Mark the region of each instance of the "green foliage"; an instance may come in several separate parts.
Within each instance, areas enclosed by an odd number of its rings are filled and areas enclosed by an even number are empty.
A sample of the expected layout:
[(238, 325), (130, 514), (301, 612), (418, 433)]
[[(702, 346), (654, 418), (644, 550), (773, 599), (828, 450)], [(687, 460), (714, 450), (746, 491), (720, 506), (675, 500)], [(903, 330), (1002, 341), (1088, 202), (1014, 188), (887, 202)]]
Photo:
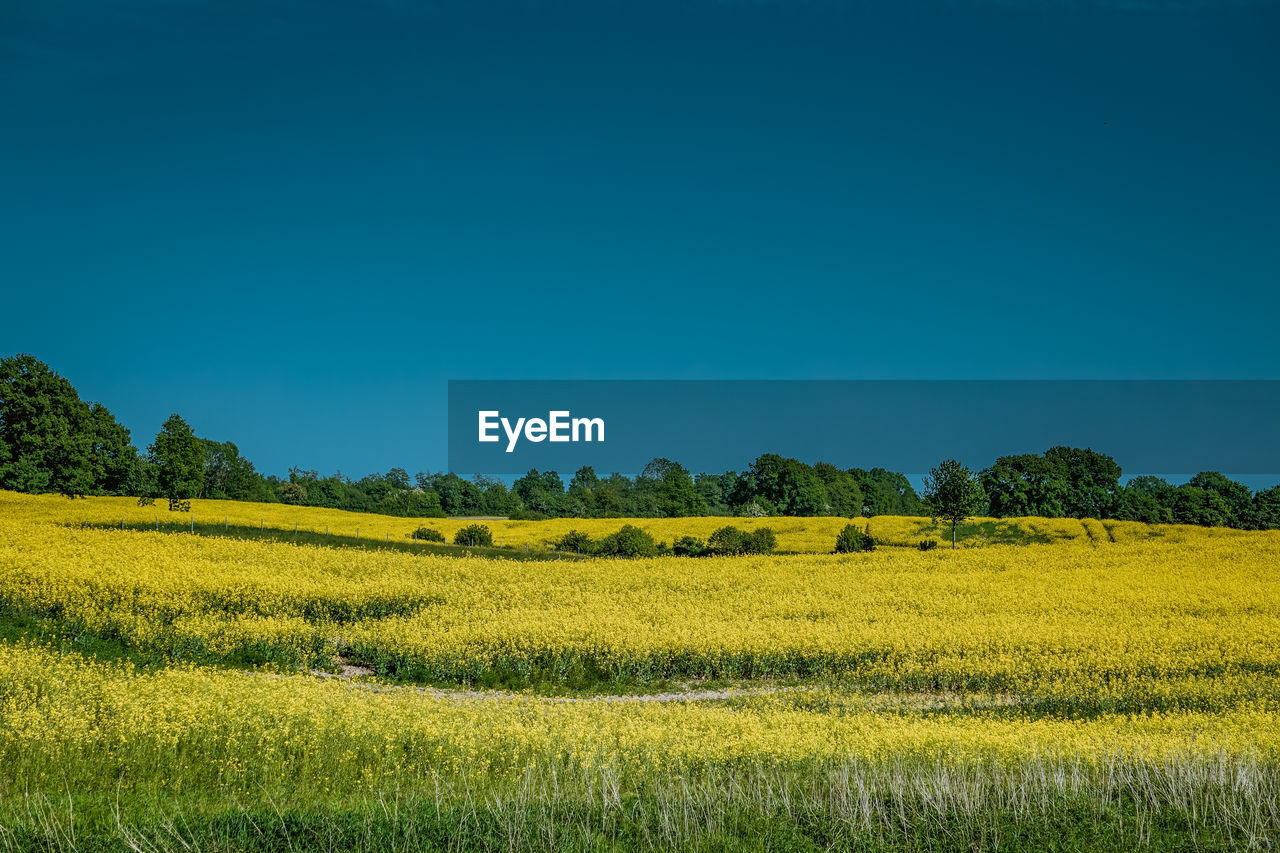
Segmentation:
[(555, 549), (559, 551), (583, 554), (588, 554), (592, 553), (595, 543), (589, 535), (582, 531), (571, 530), (555, 542)]
[(873, 537), (867, 532), (852, 523), (844, 527), (838, 535), (835, 544), (835, 553), (848, 553), (867, 552), (875, 550), (876, 543)]
[(594, 546), (593, 553), (603, 556), (620, 557), (646, 557), (655, 556), (658, 552), (658, 545), (652, 536), (645, 531), (632, 525), (625, 525), (618, 531), (603, 538)]
[(409, 535), (414, 541), (423, 542), (431, 542), (442, 543), (446, 542), (446, 538), (440, 531), (430, 528), (424, 526), (420, 526)]
[(746, 541), (748, 554), (767, 554), (772, 552), (776, 546), (776, 535), (772, 529), (765, 527), (761, 527), (747, 534)]
[(917, 516), (926, 514), (926, 508), (908, 479), (902, 474), (878, 467), (868, 470), (853, 468), (848, 471), (860, 490), (863, 502), (861, 512), (850, 513), (851, 516), (902, 515)]
[(675, 462), (662, 458), (655, 458), (645, 467), (636, 483), (636, 491), (651, 493), (656, 514), (662, 517), (685, 517), (706, 515), (707, 504), (687, 469)]
[(707, 539), (707, 551), (711, 554), (722, 556), (735, 556), (747, 553), (747, 544), (745, 532), (734, 526), (726, 526), (716, 530)]
[(671, 546), (671, 550), (674, 555), (681, 556), (690, 556), (695, 557), (704, 556), (708, 551), (706, 543), (702, 540), (691, 536), (682, 536), (675, 540)]
[(735, 486), (734, 503), (739, 506), (747, 505), (755, 499), (762, 498), (774, 506), (779, 514), (795, 516), (820, 516), (830, 513), (830, 500), (826, 485), (812, 467), (792, 458), (785, 458), (775, 454), (763, 454), (754, 461)]
[(129, 489), (137, 462), (137, 452), (130, 442), (129, 431), (120, 425), (103, 405), (84, 403), (70, 382), (30, 355), (21, 354), (0, 360), (0, 488), (26, 492), (54, 492), (73, 497), (89, 494), (123, 494)]
[(938, 541), (933, 539), (922, 539), (917, 544), (918, 549), (923, 552), (935, 549), (938, 545)]
[(771, 529), (763, 527), (749, 533), (734, 526), (725, 526), (714, 531), (707, 539), (704, 555), (733, 556), (752, 554), (766, 554), (772, 552), (776, 544), (776, 535)]
[(1117, 519), (1150, 523), (1167, 523), (1172, 521), (1172, 513), (1168, 504), (1174, 488), (1163, 480), (1155, 477), (1140, 477), (1133, 480), (1121, 490), (1115, 514)]
[[(980, 481), (988, 497), (990, 514), (997, 517), (1024, 516), (1093, 518), (1114, 518), (1123, 500), (1119, 480), (1122, 470), (1111, 457), (1088, 449), (1057, 446), (1040, 455), (1030, 454), (1001, 457), (980, 475)], [(1143, 511), (1131, 501), (1129, 512)]]
[(1276, 486), (1269, 489), (1259, 491), (1253, 496), (1250, 509), (1250, 526), (1254, 529), (1280, 529), (1280, 486)]
[(458, 545), (479, 546), (488, 547), (493, 545), (493, 539), (491, 531), (485, 524), (472, 524), (459, 529), (454, 538), (454, 544)]
[(1210, 526), (1227, 526), (1233, 519), (1233, 509), (1224, 497), (1217, 491), (1201, 488), (1188, 483), (1177, 488), (1173, 493), (1170, 509), (1174, 523)]
[(1218, 494), (1228, 507), (1225, 525), (1238, 528), (1249, 526), (1251, 515), (1252, 492), (1248, 487), (1217, 472), (1200, 472), (1190, 479), (1187, 485)]
[(952, 458), (939, 463), (925, 478), (925, 500), (935, 519), (941, 519), (950, 523), (952, 531), (952, 548), (956, 548), (956, 526), (987, 505), (988, 500), (982, 486), (967, 467)]
[(204, 442), (196, 436), (190, 426), (178, 414), (172, 414), (164, 423), (149, 450), (149, 458), (157, 471), (157, 485), (161, 496), (167, 498), (173, 511), (189, 511), (189, 502), (183, 507), (183, 502), (199, 495), (205, 483), (205, 451)]
[(741, 517), (756, 518), (773, 516), (778, 514), (777, 508), (771, 502), (764, 498), (759, 496), (754, 496), (738, 507), (736, 514)]

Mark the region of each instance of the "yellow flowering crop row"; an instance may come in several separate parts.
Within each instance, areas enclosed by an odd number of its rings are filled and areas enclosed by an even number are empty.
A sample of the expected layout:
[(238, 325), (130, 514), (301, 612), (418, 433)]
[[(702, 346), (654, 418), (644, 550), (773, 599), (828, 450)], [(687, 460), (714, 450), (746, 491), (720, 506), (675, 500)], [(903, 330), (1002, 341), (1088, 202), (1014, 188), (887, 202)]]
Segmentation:
[[(472, 681), (499, 672), (536, 680), (587, 674), (595, 678), (645, 681), (673, 677), (833, 676), (900, 690), (996, 690), (1028, 697), (1047, 710), (1216, 709), (1276, 700), (1280, 670), (1280, 532), (1184, 535), (1131, 542), (1080, 538), (1014, 548), (937, 549), (883, 548), (869, 554), (697, 559), (597, 560), (538, 563), (290, 545), (180, 534), (88, 529), (5, 515), (0, 521), (0, 605), (179, 659), (317, 666), (340, 652), (385, 674), (423, 681)], [(85, 505), (62, 503), (68, 515)]]
[(623, 777), (690, 772), (745, 763), (780, 764), (853, 758), (873, 762), (923, 761), (933, 763), (1064, 761), (1107, 764), (1119, 757), (1150, 762), (1227, 756), (1273, 762), (1280, 758), (1280, 725), (1267, 709), (1244, 706), (1224, 713), (1180, 712), (1070, 719), (1038, 718), (990, 713), (971, 707), (964, 713), (929, 713), (904, 703), (882, 708), (863, 695), (810, 689), (724, 702), (568, 701), (515, 696), (493, 698), (437, 696), (409, 688), (375, 690), (336, 680), (178, 667), (144, 674), (31, 647), (0, 644), (0, 800), (21, 791), (24, 783), (68, 785), (74, 790), (116, 790), (117, 780), (132, 787), (142, 782), (171, 790), (194, 787), (253, 790), (288, 783), (295, 791), (317, 783), (351, 789), (421, 784), (432, 779), (511, 780), (532, 771), (562, 773), (567, 780), (607, 768)]
[[(72, 501), (56, 495), (26, 495), (0, 490), (0, 517), (29, 522), (52, 521), (74, 524), (144, 526), (158, 523), (161, 527), (187, 524), (193, 517), (196, 523), (307, 532), (373, 540), (410, 541), (411, 533), (422, 525), (440, 531), (451, 543), (459, 528), (480, 522), (491, 528), (497, 545), (546, 549), (571, 530), (581, 530), (598, 539), (629, 523), (641, 527), (660, 541), (670, 542), (685, 535), (703, 538), (728, 523), (746, 530), (768, 527), (776, 533), (779, 551), (806, 553), (831, 553), (840, 530), (850, 522), (867, 529), (882, 542), (910, 546), (923, 539), (947, 539), (949, 532), (927, 518), (877, 516), (869, 519), (776, 517), (759, 519), (710, 517), (662, 519), (559, 519), (531, 521), (402, 518), (330, 509), (233, 501), (195, 500), (190, 514), (170, 512), (164, 500), (141, 508), (133, 498), (91, 497)], [(1065, 519), (1017, 518), (1009, 519), (975, 519), (967, 525), (963, 546), (1008, 542), (1049, 543), (1071, 541), (1104, 543), (1158, 538), (1164, 541), (1193, 541), (1211, 537), (1238, 537), (1239, 531), (1172, 525), (1149, 525), (1133, 522)]]

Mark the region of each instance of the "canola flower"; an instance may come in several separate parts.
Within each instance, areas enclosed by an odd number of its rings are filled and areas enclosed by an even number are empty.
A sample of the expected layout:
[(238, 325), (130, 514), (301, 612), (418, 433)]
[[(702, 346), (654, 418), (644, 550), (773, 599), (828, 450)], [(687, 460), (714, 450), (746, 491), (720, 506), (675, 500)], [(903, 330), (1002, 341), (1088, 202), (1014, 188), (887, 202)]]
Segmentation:
[(1083, 538), (1012, 548), (973, 548), (954, 553), (885, 547), (871, 554), (699, 559), (595, 560), (537, 563), (316, 547), (148, 532), (85, 529), (7, 517), (0, 520), (0, 605), (142, 649), (197, 662), (273, 663), (289, 667), (326, 665), (339, 653), (391, 676), (426, 682), (471, 682), (499, 672), (533, 680), (558, 680), (585, 672), (604, 680), (646, 681), (676, 677), (825, 677), (850, 680), (889, 690), (1003, 691), (1033, 700), (1044, 710), (1223, 709), (1276, 698), (1280, 666), (1280, 534), (1271, 532), (1114, 542)]
[(168, 789), (189, 785), (242, 789), (300, 779), (350, 790), (441, 778), (510, 782), (532, 769), (580, 778), (605, 769), (639, 776), (703, 771), (731, 766), (844, 760), (1009, 765), (1039, 761), (1105, 766), (1121, 758), (1153, 762), (1231, 759), (1274, 763), (1280, 756), (1280, 731), (1273, 713), (1262, 707), (1240, 707), (1224, 713), (1179, 712), (1102, 716), (1089, 719), (1031, 718), (984, 712), (981, 706), (953, 705), (957, 713), (931, 713), (906, 701), (883, 705), (864, 695), (823, 689), (808, 689), (733, 700), (665, 702), (625, 701), (569, 701), (514, 695), (494, 699), (440, 696), (409, 688), (373, 690), (332, 679), (178, 667), (145, 673), (23, 645), (0, 645), (0, 798), (13, 795), (16, 779), (90, 786), (108, 778)]
[[(196, 523), (324, 534), (381, 541), (410, 542), (412, 533), (421, 525), (437, 530), (452, 542), (458, 530), (476, 521), (468, 519), (403, 518), (332, 509), (234, 501), (193, 500), (191, 513), (171, 513), (161, 501), (153, 506), (138, 506), (136, 499), (121, 497), (89, 497), (72, 501), (57, 495), (28, 495), (0, 490), (0, 517), (27, 523), (54, 522), (103, 526), (182, 526), (194, 518)], [(686, 535), (704, 538), (729, 523), (747, 531), (769, 526), (777, 536), (778, 551), (829, 554), (841, 529), (851, 522), (868, 529), (880, 542), (911, 546), (924, 539), (942, 539), (947, 532), (927, 518), (879, 516), (868, 519), (828, 518), (729, 518), (553, 519), (541, 521), (481, 520), (492, 531), (496, 543), (506, 547), (548, 549), (572, 529), (600, 538), (632, 523), (665, 543)], [(1206, 538), (1235, 538), (1239, 531), (1180, 525), (1146, 525), (1137, 522), (1031, 518), (975, 519), (966, 525), (962, 546), (971, 547), (996, 543), (1127, 542), (1156, 538), (1162, 541), (1200, 541)]]
[[(141, 849), (132, 820), (171, 840), (175, 817), (242, 809), (380, 811), (402, 801), (506, 820), (534, 814), (524, 846), (537, 847), (554, 821), (545, 804), (585, 803), (584, 823), (653, 809), (667, 846), (677, 847), (732, 813), (731, 800), (775, 815), (797, 801), (870, 831), (898, 832), (907, 820), (981, 823), (995, 809), (1034, 821), (1068, 797), (1101, 814), (1122, 801), (1174, 813), (1243, 847), (1266, 847), (1280, 828), (1274, 804), (1280, 791), (1280, 535), (1041, 518), (980, 522), (971, 547), (954, 552), (885, 547), (868, 554), (819, 554), (846, 519), (764, 519), (794, 556), (533, 562), (342, 548), (96, 527), (154, 512), (113, 498), (78, 501), (0, 493), (0, 619), (39, 620), (51, 645), (0, 641), (0, 847), (24, 837), (63, 847), (76, 825)], [(408, 681), (470, 682), (498, 672), (556, 681), (582, 674), (634, 682), (683, 677), (784, 678), (738, 697), (675, 701), (453, 692), (315, 677), (296, 668), (328, 665), (338, 655)], [(95, 662), (69, 650), (91, 635), (168, 657), (157, 669)], [(277, 530), (324, 520), (326, 511), (228, 503), (239, 525), (270, 512)], [(872, 534), (910, 546), (928, 519), (875, 518)], [(584, 521), (518, 522), (503, 531), (541, 543)], [(642, 521), (681, 534), (726, 523), (722, 518)], [(216, 663), (270, 664), (261, 670), (206, 667)], [(407, 528), (422, 521), (368, 517)], [(594, 521), (606, 533), (622, 521)]]

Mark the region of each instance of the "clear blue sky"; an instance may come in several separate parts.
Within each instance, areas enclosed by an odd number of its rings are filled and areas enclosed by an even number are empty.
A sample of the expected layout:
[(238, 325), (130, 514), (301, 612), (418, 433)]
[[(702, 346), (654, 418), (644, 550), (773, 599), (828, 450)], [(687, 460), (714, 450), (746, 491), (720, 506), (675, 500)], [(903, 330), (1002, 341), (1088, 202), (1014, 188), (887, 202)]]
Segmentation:
[(332, 4), (286, 0), (4, 0), (0, 8), (0, 353), (33, 352), (118, 414), (144, 448), (166, 414), (177, 410), (207, 437), (232, 440), (267, 473), (296, 465), (357, 475), (398, 465), (413, 470), (443, 467), (447, 378), (1280, 378), (1280, 50), (1280, 6), (1266, 2), (768, 2), (475, 2)]

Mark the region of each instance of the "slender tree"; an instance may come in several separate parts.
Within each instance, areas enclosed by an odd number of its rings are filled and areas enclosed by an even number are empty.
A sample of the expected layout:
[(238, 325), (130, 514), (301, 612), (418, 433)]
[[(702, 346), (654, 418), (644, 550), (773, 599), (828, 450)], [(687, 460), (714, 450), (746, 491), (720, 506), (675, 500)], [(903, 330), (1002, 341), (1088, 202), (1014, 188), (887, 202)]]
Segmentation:
[(169, 500), (170, 509), (174, 511), (185, 509), (188, 499), (198, 496), (204, 485), (205, 471), (205, 445), (194, 433), (191, 427), (178, 414), (172, 414), (164, 423), (149, 450), (149, 458), (156, 468), (158, 488), (162, 496)]
[(986, 494), (974, 474), (957, 460), (949, 459), (942, 462), (925, 477), (924, 499), (933, 514), (935, 521), (940, 518), (950, 523), (952, 536), (952, 548), (956, 549), (956, 533), (958, 524), (975, 514), (986, 502)]

